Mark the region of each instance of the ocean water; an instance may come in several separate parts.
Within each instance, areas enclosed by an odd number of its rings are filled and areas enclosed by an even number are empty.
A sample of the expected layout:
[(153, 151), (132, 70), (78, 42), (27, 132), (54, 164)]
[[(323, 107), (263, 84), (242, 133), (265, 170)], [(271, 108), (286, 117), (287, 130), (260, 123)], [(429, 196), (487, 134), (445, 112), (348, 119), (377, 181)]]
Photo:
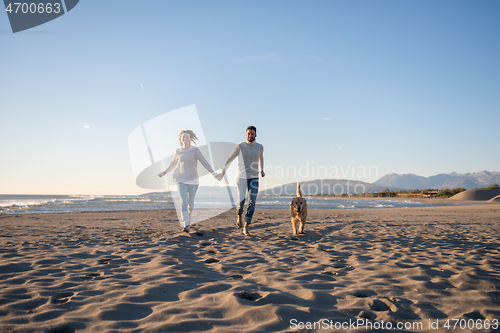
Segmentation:
[[(27, 214), (108, 211), (175, 209), (175, 204), (171, 196), (157, 195), (124, 196), (108, 195), (97, 196), (87, 195), (0, 195), (0, 214)], [(341, 209), (395, 208), (437, 206), (444, 204), (434, 204), (422, 203), (416, 200), (397, 201), (393, 200), (368, 200), (321, 198), (306, 197), (309, 209)], [(227, 196), (196, 195), (195, 209), (227, 209)], [(258, 208), (281, 209), (289, 209), (291, 197), (259, 196), (257, 202)]]

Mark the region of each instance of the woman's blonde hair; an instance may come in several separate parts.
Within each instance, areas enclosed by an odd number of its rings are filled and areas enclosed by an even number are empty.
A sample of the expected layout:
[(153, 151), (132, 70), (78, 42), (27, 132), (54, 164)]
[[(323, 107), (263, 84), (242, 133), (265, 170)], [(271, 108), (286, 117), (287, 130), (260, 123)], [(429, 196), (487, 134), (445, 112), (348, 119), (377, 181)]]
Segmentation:
[(196, 145), (196, 141), (198, 141), (198, 139), (195, 133), (191, 130), (181, 130), (179, 134), (179, 141), (182, 146), (182, 136), (184, 133), (188, 133), (190, 137), (191, 141), (194, 145)]

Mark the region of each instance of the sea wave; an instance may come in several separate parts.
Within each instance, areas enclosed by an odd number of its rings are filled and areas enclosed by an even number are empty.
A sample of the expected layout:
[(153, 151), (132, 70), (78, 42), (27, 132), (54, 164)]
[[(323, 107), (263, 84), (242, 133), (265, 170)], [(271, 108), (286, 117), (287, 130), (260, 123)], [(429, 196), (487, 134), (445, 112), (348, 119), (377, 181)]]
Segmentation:
[[(0, 214), (47, 213), (56, 213), (100, 211), (148, 210), (174, 209), (180, 205), (178, 196), (171, 197), (166, 195), (161, 196), (155, 195), (127, 196), (113, 195), (105, 196), (89, 195), (53, 196), (47, 195), (43, 196), (29, 195), (0, 195)], [(426, 205), (435, 206), (436, 204), (426, 204), (416, 201), (407, 200), (403, 201), (389, 200), (352, 200), (329, 198), (306, 197), (309, 209), (368, 209), (422, 207)], [(236, 201), (235, 197), (232, 203), (228, 196), (196, 195), (195, 208), (205, 209), (230, 210)], [(289, 209), (291, 197), (259, 196), (256, 203), (259, 208), (282, 209)]]

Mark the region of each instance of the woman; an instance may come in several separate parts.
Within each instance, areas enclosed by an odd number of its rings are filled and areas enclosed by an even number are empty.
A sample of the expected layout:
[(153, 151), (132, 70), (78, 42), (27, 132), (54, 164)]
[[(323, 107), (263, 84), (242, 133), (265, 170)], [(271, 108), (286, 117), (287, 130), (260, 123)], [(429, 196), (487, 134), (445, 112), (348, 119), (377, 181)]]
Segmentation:
[(197, 169), (197, 160), (217, 179), (218, 174), (214, 171), (201, 152), (198, 147), (195, 146), (198, 139), (195, 133), (191, 130), (181, 130), (179, 134), (179, 139), (181, 147), (177, 149), (171, 162), (167, 169), (157, 176), (162, 177), (171, 171), (179, 164), (173, 175), (173, 179), (177, 184), (179, 194), (181, 198), (181, 214), (184, 232), (189, 233), (190, 219), (194, 206), (194, 200), (199, 184)]

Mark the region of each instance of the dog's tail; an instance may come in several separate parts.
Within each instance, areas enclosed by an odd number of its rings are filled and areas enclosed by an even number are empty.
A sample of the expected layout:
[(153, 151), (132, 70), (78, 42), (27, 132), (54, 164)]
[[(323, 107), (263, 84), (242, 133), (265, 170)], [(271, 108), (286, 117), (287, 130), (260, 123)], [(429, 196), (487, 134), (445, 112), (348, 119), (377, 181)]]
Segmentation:
[(301, 194), (300, 185), (298, 181), (297, 184), (297, 197), (302, 197), (302, 192)]

